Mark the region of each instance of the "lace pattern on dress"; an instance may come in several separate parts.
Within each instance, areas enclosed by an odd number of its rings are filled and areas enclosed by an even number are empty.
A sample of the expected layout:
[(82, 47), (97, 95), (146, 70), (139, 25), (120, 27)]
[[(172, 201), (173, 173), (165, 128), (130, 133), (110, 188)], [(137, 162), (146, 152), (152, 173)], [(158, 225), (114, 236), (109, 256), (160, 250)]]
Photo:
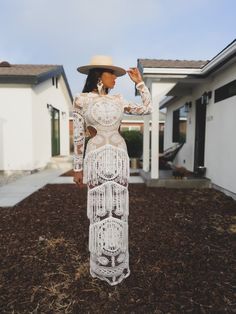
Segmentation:
[(123, 221), (126, 221), (128, 216), (128, 192), (126, 186), (122, 186), (115, 182), (109, 183), (111, 182), (107, 182), (94, 188), (89, 190), (88, 193), (87, 215), (89, 219), (90, 219), (92, 223), (99, 222), (103, 218), (107, 216), (112, 218), (112, 215), (117, 216), (123, 216)]
[(122, 149), (109, 144), (103, 146), (93, 151), (92, 151), (85, 156), (84, 176), (87, 184), (91, 186), (95, 186), (101, 183), (109, 181), (113, 181), (118, 182), (123, 185), (127, 184), (129, 176), (129, 159), (126, 151)]
[(83, 116), (82, 109), (82, 103), (80, 98), (79, 97), (75, 97), (73, 104), (73, 130), (74, 134), (73, 138), (74, 144), (74, 153), (73, 157), (74, 167), (74, 171), (81, 171), (83, 168), (83, 159), (85, 140), (85, 120)]
[[(89, 234), (90, 268), (91, 275), (107, 282), (111, 285), (115, 285), (119, 283), (130, 274), (129, 265), (128, 238), (128, 217), (129, 213), (128, 198), (129, 160), (125, 143), (118, 130), (120, 125), (123, 113), (140, 114), (148, 114), (151, 110), (151, 97), (148, 89), (142, 82), (136, 86), (140, 92), (142, 100), (141, 105), (124, 100), (121, 95), (97, 95), (93, 93), (81, 94), (75, 97), (74, 104), (74, 140), (75, 148), (74, 167), (75, 171), (80, 170), (84, 167), (84, 183), (87, 183), (88, 190), (87, 209), (87, 215), (90, 221)], [(88, 141), (83, 166), (83, 161), (85, 130), (85, 125), (92, 126), (97, 132), (95, 136)]]

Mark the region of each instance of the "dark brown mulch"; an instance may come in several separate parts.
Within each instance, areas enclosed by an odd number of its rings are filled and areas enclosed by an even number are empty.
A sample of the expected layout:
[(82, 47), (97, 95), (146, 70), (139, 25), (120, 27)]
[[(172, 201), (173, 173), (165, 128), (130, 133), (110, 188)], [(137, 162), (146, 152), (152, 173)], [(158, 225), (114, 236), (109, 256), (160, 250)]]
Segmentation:
[(236, 201), (213, 189), (195, 190), (148, 188), (143, 185), (130, 185), (130, 206), (129, 227), (130, 239), (129, 243), (131, 275), (118, 286), (113, 287), (89, 275), (88, 253), (88, 229), (89, 225), (86, 215), (86, 189), (78, 190), (76, 185), (48, 185), (32, 195), (13, 208), (0, 208), (0, 247), (1, 257), (0, 280), (0, 313), (145, 313), (231, 313), (235, 312), (234, 277), (235, 259), (233, 249), (233, 244), (236, 221)]

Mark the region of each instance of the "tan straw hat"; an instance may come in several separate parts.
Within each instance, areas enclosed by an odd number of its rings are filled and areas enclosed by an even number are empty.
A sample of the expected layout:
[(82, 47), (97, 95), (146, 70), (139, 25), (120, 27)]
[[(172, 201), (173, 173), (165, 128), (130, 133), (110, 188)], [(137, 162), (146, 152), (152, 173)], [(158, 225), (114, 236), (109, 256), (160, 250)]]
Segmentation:
[(97, 55), (93, 57), (92, 58), (89, 65), (78, 67), (77, 69), (80, 73), (87, 74), (88, 74), (91, 69), (98, 68), (110, 69), (113, 70), (115, 75), (117, 76), (121, 76), (126, 74), (126, 70), (120, 67), (114, 66), (112, 60), (111, 56)]

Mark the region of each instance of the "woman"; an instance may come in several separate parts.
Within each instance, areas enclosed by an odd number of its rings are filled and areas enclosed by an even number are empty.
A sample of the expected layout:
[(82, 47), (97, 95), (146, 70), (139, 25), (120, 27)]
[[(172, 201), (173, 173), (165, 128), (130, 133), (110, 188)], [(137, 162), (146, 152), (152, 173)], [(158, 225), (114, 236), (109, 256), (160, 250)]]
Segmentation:
[[(126, 70), (113, 65), (110, 57), (102, 56), (95, 56), (89, 65), (79, 67), (78, 72), (88, 75), (82, 94), (75, 96), (73, 107), (74, 125), (74, 180), (80, 188), (83, 182), (88, 184), (87, 215), (90, 220), (89, 237), (90, 263), (90, 272), (92, 276), (107, 281), (111, 286), (119, 283), (130, 274), (129, 265), (128, 240), (128, 193), (129, 161), (126, 144), (119, 131), (123, 113), (138, 114), (145, 114), (151, 111), (151, 99), (149, 91), (145, 85), (137, 68), (130, 68), (127, 73), (136, 86), (142, 97), (142, 105), (128, 102), (119, 94), (109, 96), (109, 90), (114, 88), (116, 78), (126, 74)], [(87, 144), (85, 156), (84, 155), (85, 131), (90, 130), (92, 137)]]

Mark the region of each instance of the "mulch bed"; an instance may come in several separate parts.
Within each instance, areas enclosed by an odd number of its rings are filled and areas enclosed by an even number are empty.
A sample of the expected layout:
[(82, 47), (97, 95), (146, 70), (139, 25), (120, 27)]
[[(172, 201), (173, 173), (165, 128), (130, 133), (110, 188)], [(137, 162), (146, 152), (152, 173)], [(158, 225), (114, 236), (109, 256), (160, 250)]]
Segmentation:
[(130, 185), (129, 247), (131, 275), (117, 286), (112, 287), (102, 281), (92, 278), (89, 274), (88, 232), (89, 222), (86, 216), (86, 188), (79, 190), (73, 183), (61, 185), (47, 185), (14, 207), (0, 209), (0, 305), (1, 313), (61, 313), (191, 313), (235, 313), (234, 275), (235, 259), (233, 251), (233, 242), (235, 238), (236, 214), (236, 202), (222, 193), (211, 189), (194, 190), (149, 188), (142, 184)]

